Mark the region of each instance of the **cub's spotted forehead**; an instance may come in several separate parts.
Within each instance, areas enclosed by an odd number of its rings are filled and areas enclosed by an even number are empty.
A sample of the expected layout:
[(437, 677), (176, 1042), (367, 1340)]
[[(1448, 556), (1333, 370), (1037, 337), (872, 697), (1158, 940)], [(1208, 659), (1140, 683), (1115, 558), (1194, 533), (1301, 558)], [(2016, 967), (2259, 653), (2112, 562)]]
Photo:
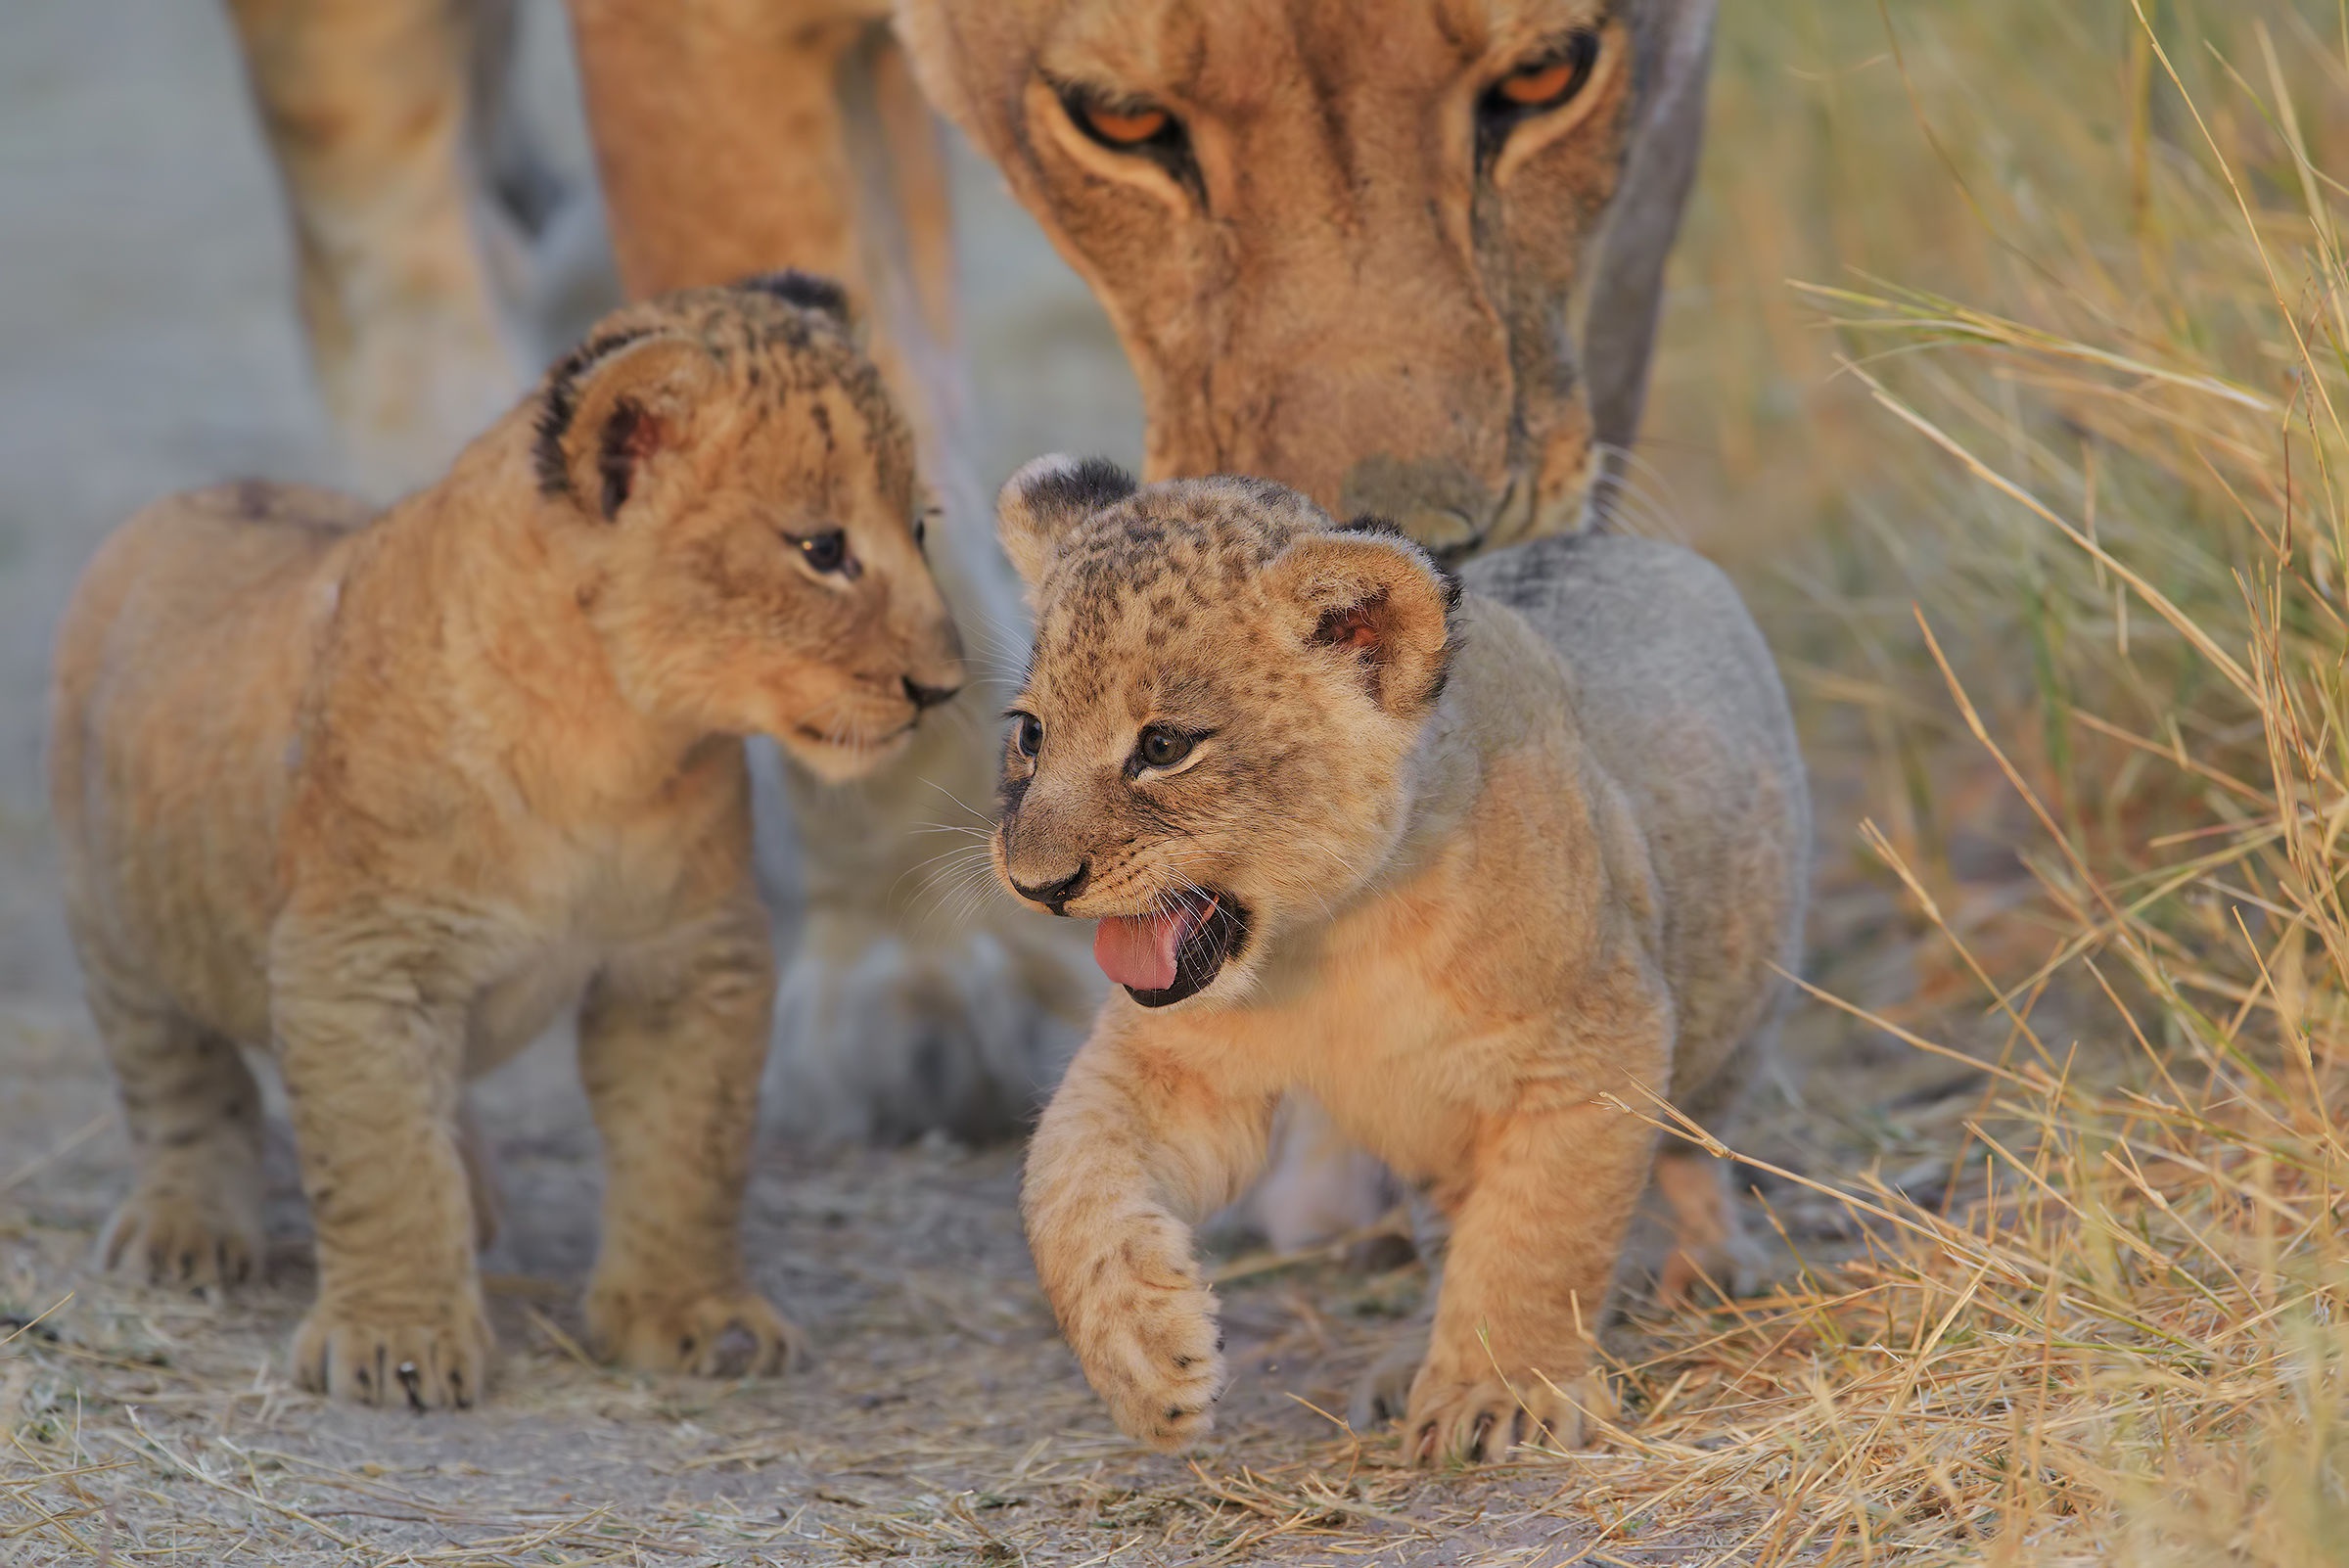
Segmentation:
[(1301, 535), (1333, 528), (1330, 519), (1304, 496), (1267, 481), (1221, 477), (1152, 485), (1084, 518), (1062, 534), (1040, 587), (1031, 684), (1049, 693), (1056, 707), (1084, 709), (1109, 700), (1118, 709), (1179, 690), (1201, 695), (1231, 669), (1233, 614), (1246, 620), (1250, 580)]
[(1224, 599), (1303, 533), (1330, 529), (1330, 520), (1307, 498), (1267, 480), (1221, 477), (1153, 485), (1078, 523), (1061, 540), (1040, 592), (1047, 620), (1063, 613), (1110, 613), (1133, 599), (1163, 600), (1169, 608)]

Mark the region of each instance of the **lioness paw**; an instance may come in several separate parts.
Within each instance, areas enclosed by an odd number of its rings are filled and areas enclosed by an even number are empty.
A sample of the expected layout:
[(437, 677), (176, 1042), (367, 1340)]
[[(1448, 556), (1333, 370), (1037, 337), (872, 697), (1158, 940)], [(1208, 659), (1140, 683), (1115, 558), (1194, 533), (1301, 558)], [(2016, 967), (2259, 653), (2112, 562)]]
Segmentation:
[(478, 1302), (469, 1301), (432, 1321), (394, 1321), (320, 1303), (305, 1317), (297, 1334), (294, 1351), (295, 1371), (303, 1386), (338, 1401), (418, 1410), (472, 1407), (483, 1396), (492, 1340)]
[(1586, 1411), (1606, 1409), (1604, 1388), (1589, 1377), (1557, 1386), (1531, 1371), (1505, 1381), (1497, 1376), (1472, 1383), (1434, 1384), (1423, 1378), (1413, 1389), (1404, 1427), (1405, 1454), (1410, 1462), (1423, 1466), (1451, 1461), (1476, 1463), (1504, 1458), (1520, 1447), (1555, 1453), (1581, 1446)]
[(257, 1216), (234, 1212), (233, 1205), (198, 1200), (180, 1193), (137, 1191), (117, 1208), (99, 1240), (98, 1256), (103, 1268), (156, 1284), (215, 1288), (243, 1283), (254, 1275), (261, 1253), (261, 1229)]
[(591, 1344), (602, 1358), (635, 1370), (727, 1378), (783, 1372), (803, 1367), (809, 1356), (805, 1335), (754, 1290), (735, 1289), (676, 1301), (613, 1290), (591, 1292), (586, 1310)]

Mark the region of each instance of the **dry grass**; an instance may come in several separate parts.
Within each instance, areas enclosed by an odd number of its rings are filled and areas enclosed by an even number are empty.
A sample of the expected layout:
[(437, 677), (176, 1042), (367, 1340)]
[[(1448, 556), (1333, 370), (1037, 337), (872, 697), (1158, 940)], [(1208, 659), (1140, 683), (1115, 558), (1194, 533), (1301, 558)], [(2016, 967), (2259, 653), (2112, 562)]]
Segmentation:
[[(1675, 364), (1674, 414), (1727, 456), (1718, 480), (1724, 530), (1757, 529), (1781, 568), (1774, 591), (1827, 790), (1858, 774), (1865, 877), (1893, 878), (1907, 916), (1939, 939), (1927, 981), (1867, 1015), (1923, 1053), (1983, 1056), (1983, 1092), (1934, 1205), (1872, 1193), (1872, 1255), (1710, 1324), (1660, 1324), (1627, 1381), (1648, 1412), (1622, 1441), (1652, 1461), (1607, 1478), (1627, 1520), (1664, 1520), (1726, 1499), (1773, 1505), (1754, 1560), (1975, 1557), (2005, 1561), (2329, 1563), (2349, 1539), (2349, 1341), (2337, 1319), (2349, 1268), (2341, 1227), (2348, 944), (2337, 846), (2349, 813), (2342, 695), (2349, 303), (2338, 221), (2349, 142), (2349, 20), (2327, 5), (1972, 4), (1872, 6), (1787, 6), (1730, 35), (1721, 115), (1749, 133), (1716, 162), (1689, 272), (1759, 306)], [(1983, 838), (2014, 844), (2036, 896), (2017, 900)], [(1819, 281), (1773, 292), (1759, 267)]]
[[(0, 1328), (0, 1560), (700, 1562), (715, 1560), (1727, 1562), (1935, 1561), (2308, 1564), (2338, 1561), (2349, 1535), (2349, 1244), (2343, 1241), (2349, 948), (2336, 844), (2348, 820), (2349, 276), (2337, 221), (2349, 169), (2349, 17), (2312, 0), (1793, 0), (1725, 7), (1710, 163), (1681, 256), (1639, 516), (1702, 538), (1742, 572), (1793, 677), (1825, 813), (1814, 1001), (1793, 1032), (1812, 1081), (1742, 1142), (1795, 1266), (1772, 1294), (1712, 1314), (1636, 1321), (1613, 1342), (1624, 1412), (1589, 1454), (1471, 1479), (1402, 1472), (1390, 1439), (1348, 1440), (1271, 1388), (1193, 1461), (1150, 1460), (1116, 1443), (1066, 1366), (1006, 1235), (957, 1261), (810, 1248), (818, 1269), (888, 1283), (815, 1308), (838, 1347), (828, 1383), (787, 1396), (630, 1383), (576, 1363), (561, 1304), (520, 1286), (500, 1303), (519, 1368), (473, 1474), (387, 1459), (284, 1385), (269, 1357), (299, 1290), (244, 1328), (147, 1297)], [(1249, 1266), (1227, 1289), (1240, 1352), (1314, 1401), (1333, 1399), (1417, 1282)], [(876, 1232), (975, 1233), (1003, 1222), (1009, 1168), (990, 1155), (940, 1170), (908, 1156), (774, 1173), (779, 1236), (824, 1206), (870, 1206)], [(26, 1224), (2, 1307), (50, 1308), (92, 1216)], [(585, 1433), (562, 1452), (495, 1463), (496, 1442)], [(911, 1388), (915, 1408), (867, 1420), (843, 1412)], [(625, 1437), (625, 1475), (596, 1468), (595, 1445)]]

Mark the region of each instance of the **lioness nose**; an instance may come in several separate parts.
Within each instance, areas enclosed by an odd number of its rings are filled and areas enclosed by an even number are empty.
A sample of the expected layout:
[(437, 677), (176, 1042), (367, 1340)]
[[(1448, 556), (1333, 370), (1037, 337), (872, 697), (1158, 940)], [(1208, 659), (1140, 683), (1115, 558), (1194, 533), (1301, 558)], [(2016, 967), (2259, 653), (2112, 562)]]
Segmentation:
[(1343, 515), (1371, 514), (1396, 524), (1414, 539), (1439, 553), (1472, 548), (1490, 525), (1495, 507), (1493, 486), (1463, 464), (1444, 457), (1406, 461), (1376, 454), (1356, 463), (1343, 478), (1340, 500)]
[(947, 702), (959, 692), (959, 686), (937, 687), (924, 685), (915, 681), (911, 676), (902, 676), (901, 683), (906, 696), (917, 710), (924, 710)]
[(1089, 877), (1089, 858), (1081, 861), (1074, 872), (1054, 883), (1031, 886), (1013, 879), (1013, 888), (1023, 899), (1045, 905), (1057, 914), (1062, 912), (1066, 900), (1082, 892)]

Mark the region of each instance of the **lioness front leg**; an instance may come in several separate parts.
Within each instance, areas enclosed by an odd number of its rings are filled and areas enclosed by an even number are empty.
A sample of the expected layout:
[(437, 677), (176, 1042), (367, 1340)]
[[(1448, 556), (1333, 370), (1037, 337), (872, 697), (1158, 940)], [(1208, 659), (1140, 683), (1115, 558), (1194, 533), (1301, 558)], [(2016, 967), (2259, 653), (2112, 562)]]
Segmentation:
[(1142, 1031), (1118, 1032), (1115, 1025), (1082, 1047), (1043, 1116), (1030, 1149), (1022, 1195), (1026, 1228), (1038, 1275), (1065, 1337), (1122, 1431), (1163, 1450), (1205, 1436), (1225, 1382), (1215, 1305), (1192, 1252), (1192, 1225), (1230, 1199), (1263, 1164), (1273, 1106), (1272, 1095), (1230, 1095), (1185, 1065), (1175, 1051), (1151, 1044)]
[(748, 897), (720, 914), (609, 966), (590, 988), (579, 1026), (581, 1074), (605, 1146), (607, 1175), (601, 1248), (585, 1306), (591, 1340), (599, 1354), (634, 1368), (725, 1377), (781, 1370), (804, 1357), (804, 1338), (747, 1282), (738, 1232), (776, 982), (764, 912)]
[(1658, 1023), (1630, 1039), (1579, 1040), (1571, 1047), (1577, 1066), (1606, 1067), (1532, 1087), (1522, 1105), (1488, 1122), (1478, 1136), (1468, 1187), (1457, 1201), (1426, 1360), (1412, 1383), (1405, 1415), (1405, 1453), (1417, 1462), (1498, 1457), (1519, 1444), (1577, 1445), (1599, 1388), (1588, 1379), (1590, 1342), (1603, 1322), (1617, 1262), (1652, 1160), (1653, 1130), (1638, 1118), (1593, 1100), (1608, 1087), (1629, 1098), (1631, 1082), (1663, 1083), (1668, 1065)]
[(287, 194), (299, 266), (299, 303), (316, 374), (363, 488), (388, 498), (431, 476), (506, 406), (524, 381), (502, 322), (476, 218), (488, 215), (466, 146), (467, 65), (472, 8), (438, 0), (230, 0), (250, 84)]
[[(378, 928), (281, 924), (271, 951), (273, 1028), (317, 1240), (318, 1298), (297, 1332), (293, 1360), (300, 1382), (340, 1400), (426, 1408), (471, 1407), (483, 1394), (492, 1345), (476, 1264), (476, 1224), (458, 1134), (466, 985), (436, 952), (415, 950)], [(422, 917), (411, 928), (440, 929)]]

